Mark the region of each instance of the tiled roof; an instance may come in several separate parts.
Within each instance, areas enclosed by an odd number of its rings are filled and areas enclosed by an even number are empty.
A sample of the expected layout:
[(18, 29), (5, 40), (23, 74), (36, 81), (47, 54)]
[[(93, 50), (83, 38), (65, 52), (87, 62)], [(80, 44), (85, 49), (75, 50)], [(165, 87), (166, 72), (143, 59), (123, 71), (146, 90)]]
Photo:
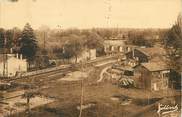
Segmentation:
[(150, 71), (156, 71), (169, 70), (169, 68), (166, 63), (162, 62), (150, 62), (148, 63), (142, 63), (141, 65)]

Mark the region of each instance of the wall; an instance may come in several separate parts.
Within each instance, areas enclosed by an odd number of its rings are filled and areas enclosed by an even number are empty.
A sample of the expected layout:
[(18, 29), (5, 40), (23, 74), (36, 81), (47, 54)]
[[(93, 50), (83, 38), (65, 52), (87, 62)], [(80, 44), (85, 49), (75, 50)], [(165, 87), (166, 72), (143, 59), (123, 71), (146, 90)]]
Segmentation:
[[(78, 56), (77, 61), (78, 62), (91, 60), (95, 60), (96, 58), (96, 49), (85, 49), (82, 53), (82, 54)], [(75, 62), (76, 58), (74, 57), (70, 59), (70, 62), (73, 63)]]
[(139, 64), (136, 68), (135, 66), (134, 73), (134, 74), (136, 77), (134, 81), (135, 81), (138, 88), (147, 89), (149, 89), (150, 91), (151, 87), (151, 80), (152, 76), (150, 71), (147, 70), (147, 69), (140, 65)]
[[(143, 67), (144, 66), (138, 65), (139, 66), (135, 67), (134, 72), (135, 79), (134, 80), (136, 84), (136, 85), (138, 88), (142, 88), (150, 90), (160, 90), (167, 89), (168, 87), (169, 77), (168, 77), (163, 74), (170, 71), (166, 70), (152, 72)], [(155, 85), (157, 86), (154, 86)]]
[(112, 39), (114, 40), (105, 40), (104, 43), (104, 51), (107, 53), (113, 53), (124, 52), (124, 49), (125, 43), (127, 41), (123, 40), (115, 39), (117, 40)]
[(89, 54), (90, 60), (95, 60), (96, 58), (96, 49), (90, 49)]
[[(6, 75), (6, 76), (11, 77), (15, 76), (17, 72), (27, 72), (27, 63), (25, 59), (22, 60), (15, 57), (10, 57), (9, 59), (8, 57), (7, 64), (7, 71), (5, 71)], [(0, 76), (3, 77), (3, 73), (4, 65), (2, 61), (0, 64)], [(8, 72), (8, 76), (7, 74)]]
[[(151, 90), (161, 90), (169, 88), (168, 87), (169, 77), (164, 75), (165, 73), (169, 73), (171, 71), (165, 70), (161, 71), (154, 72), (152, 73), (151, 86)], [(157, 86), (154, 86), (155, 85)]]

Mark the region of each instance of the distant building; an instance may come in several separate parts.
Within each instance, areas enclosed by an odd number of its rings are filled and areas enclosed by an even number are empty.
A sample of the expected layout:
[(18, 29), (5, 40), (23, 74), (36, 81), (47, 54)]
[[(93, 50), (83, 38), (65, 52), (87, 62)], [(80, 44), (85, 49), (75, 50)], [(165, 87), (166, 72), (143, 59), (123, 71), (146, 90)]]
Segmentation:
[[(78, 63), (82, 61), (95, 60), (96, 58), (96, 49), (86, 49), (78, 56), (77, 61)], [(76, 59), (74, 56), (72, 59), (71, 57), (71, 62), (73, 62), (73, 64), (76, 60)]]
[(126, 44), (125, 47), (125, 54), (132, 51), (137, 48), (140, 47), (135, 45), (130, 45)]
[(24, 59), (23, 60), (22, 55), (16, 54), (1, 54), (0, 57), (0, 77), (12, 77), (17, 75), (18, 73), (27, 72), (27, 63), (26, 59)]
[(168, 83), (169, 83), (170, 70), (168, 66), (165, 63), (161, 62), (150, 62), (148, 63), (143, 63), (140, 65), (136, 66), (134, 72), (135, 76), (138, 76), (135, 79), (136, 86), (139, 88), (142, 88), (156, 91), (159, 90), (167, 89), (169, 87)]
[(109, 39), (105, 39), (104, 42), (104, 50), (106, 54), (111, 54), (124, 53), (125, 49), (126, 39), (128, 38), (127, 35), (120, 35), (122, 34), (118, 35), (119, 36), (115, 37)]

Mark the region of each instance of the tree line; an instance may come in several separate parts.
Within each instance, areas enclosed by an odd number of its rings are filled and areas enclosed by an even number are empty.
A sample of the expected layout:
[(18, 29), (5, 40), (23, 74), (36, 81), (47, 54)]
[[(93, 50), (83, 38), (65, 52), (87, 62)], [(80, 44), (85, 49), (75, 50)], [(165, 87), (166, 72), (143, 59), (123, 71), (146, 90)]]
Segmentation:
[(30, 25), (31, 24), (27, 23), (22, 31), (20, 29), (16, 28), (11, 29), (7, 30), (1, 28), (0, 31), (0, 47), (4, 54), (5, 53), (10, 53), (11, 50), (13, 50), (12, 53), (19, 53), (23, 54), (24, 58), (25, 58), (29, 61), (33, 60), (33, 59), (36, 54), (36, 52), (38, 48), (36, 37), (33, 30)]
[(177, 67), (176, 69), (180, 68), (176, 62), (180, 62), (179, 58), (181, 57), (181, 25), (178, 20), (175, 25), (170, 29), (122, 29), (114, 28), (106, 29), (102, 28), (84, 29), (70, 29), (62, 30), (64, 29), (56, 30), (51, 30), (48, 28), (42, 32), (42, 29), (34, 30), (32, 29), (30, 24), (27, 23), (22, 30), (15, 28), (6, 30), (0, 27), (0, 47), (2, 51), (5, 48), (8, 52), (12, 47), (15, 53), (22, 53), (24, 57), (30, 62), (34, 60), (38, 56), (42, 55), (46, 55), (50, 58), (55, 58), (69, 59), (73, 57), (77, 58), (82, 52), (85, 48), (92, 49), (96, 49), (98, 55), (104, 55), (104, 40), (112, 37), (116, 37), (122, 33), (127, 33), (128, 37), (127, 39), (127, 43), (132, 45), (152, 47), (157, 43), (163, 44), (169, 52), (170, 56), (171, 64)]

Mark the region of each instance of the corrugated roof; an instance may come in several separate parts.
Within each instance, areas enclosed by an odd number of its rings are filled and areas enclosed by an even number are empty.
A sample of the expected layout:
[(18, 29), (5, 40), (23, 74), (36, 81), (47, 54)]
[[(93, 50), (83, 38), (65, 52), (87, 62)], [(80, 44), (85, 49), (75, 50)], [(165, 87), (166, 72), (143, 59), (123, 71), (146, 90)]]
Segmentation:
[(154, 47), (150, 48), (137, 48), (137, 50), (143, 53), (148, 56), (162, 55), (166, 55), (166, 52), (164, 48), (157, 47)]
[(169, 68), (166, 63), (162, 62), (150, 62), (148, 63), (142, 63), (141, 65), (150, 71), (156, 71), (169, 70)]
[(129, 66), (118, 66), (114, 68), (118, 69), (123, 70), (133, 71), (134, 70), (133, 67)]

